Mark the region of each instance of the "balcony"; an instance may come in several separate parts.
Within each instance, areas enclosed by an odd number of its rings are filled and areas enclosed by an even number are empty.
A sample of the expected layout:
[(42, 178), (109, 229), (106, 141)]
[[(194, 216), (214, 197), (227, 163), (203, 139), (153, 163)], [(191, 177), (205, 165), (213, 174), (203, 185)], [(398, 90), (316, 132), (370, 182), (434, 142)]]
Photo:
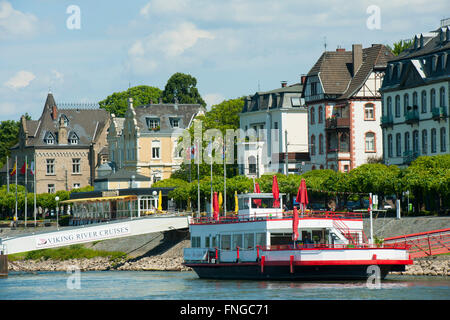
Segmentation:
[(411, 124), (419, 122), (419, 112), (416, 110), (412, 110), (414, 111), (408, 111), (405, 115), (405, 122), (409, 124)]
[(350, 118), (343, 118), (337, 117), (334, 117), (326, 119), (325, 128), (325, 129), (330, 130), (336, 129), (339, 128), (349, 128), (350, 126)]
[(447, 107), (445, 106), (441, 106), (443, 107), (432, 108), (432, 118), (435, 120), (437, 120), (445, 118), (448, 116), (447, 109)]
[(381, 127), (384, 128), (391, 126), (392, 127), (394, 122), (392, 114), (390, 114), (381, 117)]
[(403, 163), (408, 165), (413, 161), (419, 156), (419, 152), (417, 151), (408, 150), (403, 153)]

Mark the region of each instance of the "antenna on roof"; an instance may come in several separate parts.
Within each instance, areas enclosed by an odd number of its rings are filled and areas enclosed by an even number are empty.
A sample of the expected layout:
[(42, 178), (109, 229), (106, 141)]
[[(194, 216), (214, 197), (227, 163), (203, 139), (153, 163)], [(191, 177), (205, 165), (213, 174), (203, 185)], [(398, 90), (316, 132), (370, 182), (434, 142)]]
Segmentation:
[(324, 51), (326, 51), (327, 44), (326, 40), (326, 36), (324, 36)]

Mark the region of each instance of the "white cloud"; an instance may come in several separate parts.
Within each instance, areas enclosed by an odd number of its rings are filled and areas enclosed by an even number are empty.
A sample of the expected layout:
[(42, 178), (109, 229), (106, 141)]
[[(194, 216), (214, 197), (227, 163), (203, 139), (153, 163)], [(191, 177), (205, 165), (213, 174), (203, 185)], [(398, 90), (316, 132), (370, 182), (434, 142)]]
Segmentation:
[(222, 95), (218, 93), (210, 93), (202, 96), (207, 105), (207, 106), (209, 109), (214, 105), (218, 104), (224, 101), (225, 99), (226, 98)]
[(172, 64), (180, 61), (181, 57), (187, 50), (192, 48), (199, 44), (202, 40), (211, 40), (215, 39), (215, 35), (211, 32), (197, 28), (193, 23), (184, 22), (179, 24), (175, 27), (169, 30), (158, 33), (151, 34), (145, 38), (136, 40), (132, 45), (128, 51), (128, 66), (138, 73), (145, 73), (154, 71), (160, 63)]
[(15, 75), (3, 84), (6, 84), (4, 85), (12, 89), (18, 89), (26, 87), (30, 84), (30, 82), (36, 78), (36, 76), (32, 73), (28, 71), (23, 70), (18, 72)]
[(34, 34), (36, 32), (38, 20), (37, 17), (32, 14), (22, 12), (14, 9), (10, 3), (6, 1), (0, 1), (0, 38), (12, 38), (18, 36), (25, 36)]

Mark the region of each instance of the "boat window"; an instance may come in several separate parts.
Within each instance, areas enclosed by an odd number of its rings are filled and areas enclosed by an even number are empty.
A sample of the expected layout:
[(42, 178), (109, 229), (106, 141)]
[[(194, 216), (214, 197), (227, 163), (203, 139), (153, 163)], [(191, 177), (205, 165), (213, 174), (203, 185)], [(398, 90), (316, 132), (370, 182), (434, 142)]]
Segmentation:
[(233, 247), (232, 245), (233, 250), (237, 247), (243, 248), (242, 247), (242, 234), (233, 234)]
[(239, 200), (238, 198), (238, 202), (239, 210), (244, 210), (249, 209), (248, 203), (249, 199), (247, 198), (240, 198)]
[(256, 233), (255, 235), (256, 239), (256, 244), (254, 245), (265, 246), (266, 244), (266, 233)]
[(273, 208), (273, 198), (252, 198), (252, 208)]
[(221, 249), (226, 250), (230, 250), (231, 242), (231, 235), (222, 235), (221, 238)]
[(197, 236), (192, 236), (191, 239), (191, 247), (194, 248), (199, 248), (200, 246), (200, 240), (201, 238)]
[(244, 234), (244, 248), (247, 249), (253, 249), (254, 245), (254, 234), (252, 233), (248, 233)]
[(212, 236), (212, 243), (211, 247), (216, 247), (218, 246), (217, 242), (218, 244), (218, 236)]
[(292, 244), (293, 242), (292, 237), (292, 233), (271, 233), (270, 236), (270, 244), (273, 245), (281, 245)]
[(205, 248), (209, 248), (210, 246), (210, 238), (211, 237), (207, 236), (205, 238)]

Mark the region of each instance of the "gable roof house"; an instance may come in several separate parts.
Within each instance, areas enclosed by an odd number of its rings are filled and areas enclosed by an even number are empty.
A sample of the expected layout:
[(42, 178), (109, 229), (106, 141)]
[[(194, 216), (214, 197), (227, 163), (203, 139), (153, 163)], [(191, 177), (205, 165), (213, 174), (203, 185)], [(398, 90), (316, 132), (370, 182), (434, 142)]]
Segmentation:
[(382, 154), (382, 137), (379, 125), (381, 114), (381, 97), (378, 91), (381, 85), (387, 63), (393, 56), (389, 49), (383, 45), (375, 44), (365, 49), (359, 44), (353, 44), (351, 52), (339, 47), (334, 51), (327, 51), (323, 53), (308, 73), (306, 77), (303, 94), (309, 115), (308, 123), (309, 129), (309, 145), (312, 165), (312, 169), (330, 169), (344, 171), (348, 171), (366, 162), (371, 158), (380, 158)]
[[(11, 169), (17, 156), (17, 167), (21, 168), (25, 162), (26, 155), (29, 168), (35, 160), (36, 188), (37, 193), (53, 193), (59, 190), (69, 190), (94, 184), (95, 169), (99, 164), (99, 154), (106, 145), (106, 135), (109, 124), (109, 115), (107, 111), (102, 109), (58, 108), (52, 93), (48, 93), (42, 113), (38, 120), (28, 120), (22, 117), (20, 121), (19, 142), (11, 148), (11, 156), (8, 164)], [(28, 189), (33, 190), (33, 179), (28, 170)], [(23, 184), (24, 175), (18, 171), (18, 183)]]

